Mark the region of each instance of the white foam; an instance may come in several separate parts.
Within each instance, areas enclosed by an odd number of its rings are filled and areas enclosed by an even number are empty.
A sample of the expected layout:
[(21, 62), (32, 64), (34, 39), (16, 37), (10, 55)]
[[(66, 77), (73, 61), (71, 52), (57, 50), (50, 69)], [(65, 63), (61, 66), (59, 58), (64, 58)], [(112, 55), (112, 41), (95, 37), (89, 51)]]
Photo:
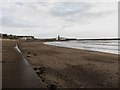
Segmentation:
[(85, 40), (81, 41), (69, 41), (55, 42), (45, 42), (44, 44), (52, 45), (57, 46), (66, 47), (78, 49), (82, 49), (95, 51), (104, 52), (116, 54), (119, 54), (118, 48), (119, 44), (118, 46), (118, 40)]

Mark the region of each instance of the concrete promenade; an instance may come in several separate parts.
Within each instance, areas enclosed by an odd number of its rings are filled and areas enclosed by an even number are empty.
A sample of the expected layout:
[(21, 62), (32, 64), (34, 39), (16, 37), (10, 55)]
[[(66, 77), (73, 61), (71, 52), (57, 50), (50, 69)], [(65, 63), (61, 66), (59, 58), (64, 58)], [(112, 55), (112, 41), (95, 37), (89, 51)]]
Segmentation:
[[(41, 79), (40, 79), (32, 68), (31, 66), (24, 57), (21, 53), (19, 53), (15, 47), (16, 43), (14, 42), (6, 42), (8, 43), (3, 43), (3, 54), (2, 69), (2, 86), (3, 90), (5, 88), (46, 88)], [(9, 46), (5, 46), (8, 44), (9, 44)], [(13, 44), (10, 44), (11, 43)]]

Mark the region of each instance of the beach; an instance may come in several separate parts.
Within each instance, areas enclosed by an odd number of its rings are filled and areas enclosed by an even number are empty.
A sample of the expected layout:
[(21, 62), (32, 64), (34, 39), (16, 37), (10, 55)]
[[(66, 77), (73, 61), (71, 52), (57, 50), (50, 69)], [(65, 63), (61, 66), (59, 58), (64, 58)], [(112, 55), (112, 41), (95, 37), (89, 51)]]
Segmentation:
[(25, 56), (31, 65), (32, 65), (33, 69), (37, 71), (37, 67), (40, 71), (40, 73), (38, 73), (39, 78), (40, 77), (47, 87), (48, 87), (51, 85), (53, 85), (59, 88), (113, 88), (118, 87), (118, 56), (117, 54), (113, 54), (103, 53), (91, 51), (74, 49), (61, 47), (46, 45), (42, 43), (44, 42), (31, 42), (27, 41), (29, 42), (24, 42), (19, 44), (22, 52)]
[(100, 0), (87, 0), (83, 1), (81, 0), (77, 1), (71, 0), (1, 0), (0, 9), (2, 13), (0, 16), (1, 23), (0, 40), (0, 50), (1, 54), (0, 67), (0, 88), (5, 89), (31, 89), (35, 89), (41, 90), (45, 89), (50, 90), (61, 90), (65, 89), (69, 90), (73, 89), (77, 90), (86, 89), (94, 89), (98, 90), (102, 88), (109, 89), (118, 89), (120, 85), (118, 82), (119, 77), (119, 73), (118, 69), (120, 64), (118, 58), (119, 60), (120, 50), (119, 48), (120, 44), (120, 38), (118, 32), (118, 26), (119, 6), (117, 0)]
[[(5, 48), (10, 47), (11, 44), (15, 44), (17, 43), (22, 53), (38, 76), (42, 81), (46, 87), (51, 88), (49, 87), (60, 88), (117, 88), (118, 86), (118, 56), (117, 54), (103, 53), (94, 51), (86, 50), (73, 49), (69, 48), (55, 46), (42, 44), (44, 43), (40, 41), (28, 41), (20, 40), (18, 41), (11, 41), (14, 43), (6, 43), (9, 41), (3, 41), (3, 59), (10, 61), (8, 60), (13, 57), (9, 55), (9, 53), (6, 54)], [(17, 56), (13, 56), (17, 58), (15, 59), (20, 58)], [(5, 47), (4, 45), (5, 43)]]

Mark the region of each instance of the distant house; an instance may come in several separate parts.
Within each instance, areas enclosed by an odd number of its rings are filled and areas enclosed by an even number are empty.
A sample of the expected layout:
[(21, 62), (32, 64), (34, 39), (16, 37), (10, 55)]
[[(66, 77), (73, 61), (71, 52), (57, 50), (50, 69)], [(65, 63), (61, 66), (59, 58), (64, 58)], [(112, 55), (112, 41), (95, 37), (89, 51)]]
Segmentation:
[(62, 41), (66, 40), (66, 38), (64, 37), (60, 37), (61, 42)]
[(58, 35), (56, 39), (58, 41), (63, 41), (67, 39), (65, 37), (61, 37)]
[(2, 37), (8, 37), (7, 34), (2, 34)]
[(10, 34), (10, 35), (0, 33), (0, 37), (7, 39), (22, 39), (26, 40), (30, 39), (34, 39), (34, 36), (18, 36)]
[(29, 40), (34, 39), (34, 36), (17, 36), (17, 38), (25, 40)]
[(0, 35), (3, 37), (1, 38), (8, 38), (8, 36), (9, 35), (5, 34)]
[(0, 34), (0, 37), (7, 39), (14, 39), (15, 35), (9, 34), (11, 35), (4, 34)]

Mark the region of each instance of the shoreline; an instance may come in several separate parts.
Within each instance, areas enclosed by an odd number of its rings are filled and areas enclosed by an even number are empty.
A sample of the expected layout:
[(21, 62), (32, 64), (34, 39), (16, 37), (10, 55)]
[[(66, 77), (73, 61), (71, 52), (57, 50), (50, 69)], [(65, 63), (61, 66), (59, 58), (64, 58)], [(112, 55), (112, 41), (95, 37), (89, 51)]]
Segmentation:
[(91, 52), (102, 53), (107, 54), (120, 55), (119, 53), (115, 53), (105, 52), (99, 51), (95, 50), (97, 51), (93, 50), (81, 49), (69, 47), (60, 46), (54, 45), (46, 44), (42, 43), (45, 45), (58, 47), (65, 48), (78, 50)]
[[(85, 51), (91, 51), (92, 52), (93, 51), (94, 52), (106, 53), (106, 54), (115, 54), (115, 55), (119, 55), (119, 51), (118, 50), (117, 51), (109, 51), (109, 50), (95, 49), (95, 48), (94, 49), (91, 49), (91, 48), (84, 48), (84, 46), (83, 47), (79, 47), (79, 46), (72, 46), (71, 44), (70, 46), (66, 46), (66, 44), (63, 43), (63, 44), (56, 44), (56, 42), (60, 42), (61, 43), (61, 41), (57, 41), (53, 43), (53, 42), (44, 42), (43, 44), (45, 44), (45, 45), (50, 45), (50, 46), (57, 46), (57, 47), (70, 48), (70, 49), (85, 50)], [(64, 42), (63, 40), (62, 42)], [(66, 41), (65, 41), (66, 42)], [(92, 48), (93, 48), (93, 47)]]
[[(38, 75), (42, 80), (45, 83), (46, 87), (50, 87), (52, 85), (59, 88), (83, 88), (81, 87), (86, 88), (113, 88), (118, 87), (118, 83), (117, 81), (118, 77), (117, 72), (118, 74), (118, 55), (99, 52), (86, 50), (71, 49), (71, 48), (60, 47), (49, 45), (43, 44), (43, 42), (33, 42), (27, 41), (29, 42), (19, 43), (19, 44), (23, 54), (26, 57), (28, 61), (32, 66), (35, 71), (36, 71)], [(96, 77), (91, 77), (94, 75), (96, 75)], [(73, 73), (75, 73), (79, 76), (77, 76)], [(39, 72), (36, 70), (40, 70)]]

